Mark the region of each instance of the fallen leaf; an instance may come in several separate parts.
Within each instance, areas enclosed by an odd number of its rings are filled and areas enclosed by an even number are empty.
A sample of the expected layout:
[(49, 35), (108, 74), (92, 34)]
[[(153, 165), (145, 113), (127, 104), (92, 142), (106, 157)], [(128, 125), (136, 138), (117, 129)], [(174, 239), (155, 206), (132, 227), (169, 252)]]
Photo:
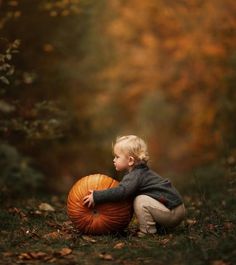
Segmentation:
[(228, 230), (232, 230), (234, 228), (234, 224), (233, 223), (228, 221), (229, 222), (224, 222), (224, 229)]
[(100, 253), (99, 256), (101, 259), (106, 260), (113, 260), (113, 259), (112, 255), (105, 253)]
[(8, 212), (14, 214), (18, 214), (23, 221), (28, 221), (27, 215), (20, 209), (15, 207), (11, 208), (10, 209), (9, 207)]
[(56, 231), (52, 232), (49, 233), (44, 235), (43, 238), (46, 239), (57, 239), (61, 236), (60, 233), (59, 233)]
[(59, 224), (53, 221), (46, 221), (46, 223), (48, 226), (57, 228), (61, 229), (62, 226)]
[(3, 255), (5, 257), (9, 257), (14, 256), (14, 253), (8, 252), (4, 252)]
[(70, 240), (74, 238), (73, 237), (71, 234), (64, 233), (66, 234), (63, 234), (63, 238), (66, 240)]
[(120, 249), (124, 248), (125, 244), (126, 243), (120, 242), (118, 243), (112, 248), (116, 249)]
[(166, 245), (170, 240), (170, 238), (166, 238), (162, 240), (159, 242), (163, 245)]
[(173, 234), (170, 234), (164, 237), (164, 238), (160, 240), (160, 244), (164, 245), (165, 247), (166, 244), (174, 239)]
[(61, 256), (65, 256), (68, 255), (72, 253), (72, 249), (68, 248), (63, 248), (58, 252)]
[(47, 256), (47, 254), (43, 252), (30, 252), (29, 255), (34, 259), (41, 259)]
[(44, 258), (49, 257), (48, 254), (47, 254), (43, 252), (30, 252), (26, 253), (21, 253), (18, 257), (19, 259), (24, 260), (37, 260), (46, 259)]
[(64, 231), (69, 231), (69, 232), (73, 230), (74, 226), (73, 228), (73, 225), (71, 221), (67, 221), (62, 223), (62, 227), (61, 230)]
[(55, 210), (50, 204), (46, 203), (41, 203), (39, 206), (39, 210), (44, 211), (54, 212)]
[(86, 241), (92, 243), (96, 243), (97, 241), (91, 237), (84, 235), (81, 237)]
[(71, 222), (73, 221), (67, 220), (69, 221), (64, 221), (63, 224), (68, 225), (74, 224)]
[(27, 214), (25, 214), (21, 211), (19, 214), (21, 219), (24, 221), (28, 221), (28, 217), (25, 215)]
[(215, 230), (215, 229), (217, 226), (211, 223), (210, 223), (206, 225), (207, 229), (209, 229), (211, 231)]
[(193, 225), (197, 223), (198, 222), (194, 219), (187, 219), (186, 222), (188, 225)]
[(33, 258), (27, 253), (21, 253), (18, 257), (19, 259), (24, 260), (30, 260)]
[(63, 226), (67, 226), (66, 227), (68, 226), (71, 227), (73, 223), (71, 222), (73, 221), (65, 221), (64, 223), (63, 221)]
[(57, 259), (55, 258), (51, 258), (47, 261), (50, 263), (55, 263)]

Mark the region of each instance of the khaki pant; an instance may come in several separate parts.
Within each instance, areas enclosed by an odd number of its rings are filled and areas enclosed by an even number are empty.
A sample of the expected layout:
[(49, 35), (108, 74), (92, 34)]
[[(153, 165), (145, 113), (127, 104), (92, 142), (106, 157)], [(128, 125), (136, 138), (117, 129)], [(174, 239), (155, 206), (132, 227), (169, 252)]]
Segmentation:
[(141, 232), (146, 233), (157, 233), (156, 224), (166, 227), (174, 227), (181, 223), (185, 216), (186, 212), (184, 205), (184, 203), (171, 210), (158, 201), (146, 195), (140, 195), (135, 198), (134, 203), (134, 211), (138, 220), (139, 224), (139, 228)]

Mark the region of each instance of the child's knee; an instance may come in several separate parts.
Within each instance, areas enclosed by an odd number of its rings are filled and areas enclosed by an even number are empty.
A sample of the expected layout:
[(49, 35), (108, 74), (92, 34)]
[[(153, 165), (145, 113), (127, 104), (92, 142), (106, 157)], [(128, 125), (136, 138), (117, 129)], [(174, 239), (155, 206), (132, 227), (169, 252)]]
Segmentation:
[(134, 200), (133, 206), (134, 208), (134, 212), (137, 214), (142, 213), (142, 215), (144, 211), (146, 211), (148, 205), (149, 205), (147, 201), (146, 203), (144, 196), (142, 195), (137, 196)]
[(134, 202), (134, 207), (137, 207), (141, 205), (143, 206), (147, 206), (151, 203), (149, 201), (150, 197), (146, 195), (139, 195), (135, 197)]

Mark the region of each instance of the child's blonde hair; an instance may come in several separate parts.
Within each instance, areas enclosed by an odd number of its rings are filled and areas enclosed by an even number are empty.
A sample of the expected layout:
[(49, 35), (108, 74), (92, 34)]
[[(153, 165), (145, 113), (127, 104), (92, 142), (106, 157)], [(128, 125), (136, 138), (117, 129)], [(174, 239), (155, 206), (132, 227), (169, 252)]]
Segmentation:
[(113, 149), (116, 147), (118, 147), (122, 152), (127, 153), (131, 156), (134, 157), (136, 163), (147, 163), (149, 159), (149, 156), (146, 143), (140, 138), (134, 135), (126, 135), (128, 136), (117, 137), (116, 141), (113, 147)]

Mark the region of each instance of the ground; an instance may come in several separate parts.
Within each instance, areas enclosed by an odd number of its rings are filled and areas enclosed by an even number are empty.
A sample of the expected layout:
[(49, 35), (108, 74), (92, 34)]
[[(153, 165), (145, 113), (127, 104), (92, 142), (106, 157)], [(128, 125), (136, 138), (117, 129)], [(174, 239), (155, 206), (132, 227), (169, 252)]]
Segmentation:
[[(235, 174), (228, 170), (219, 178), (203, 174), (202, 177), (192, 176), (193, 181), (182, 191), (188, 212), (186, 220), (177, 228), (171, 231), (164, 231), (160, 234), (143, 238), (139, 238), (134, 234), (138, 226), (134, 218), (124, 233), (103, 236), (81, 235), (72, 225), (66, 214), (66, 194), (61, 196), (41, 194), (30, 198), (6, 198), (1, 202), (0, 221), (0, 251), (1, 255), (0, 264), (89, 264), (114, 264), (135, 265), (142, 264), (197, 265), (231, 265), (236, 264), (236, 240), (235, 223), (236, 219), (235, 206), (236, 201)], [(48, 207), (53, 206), (54, 211)]]

